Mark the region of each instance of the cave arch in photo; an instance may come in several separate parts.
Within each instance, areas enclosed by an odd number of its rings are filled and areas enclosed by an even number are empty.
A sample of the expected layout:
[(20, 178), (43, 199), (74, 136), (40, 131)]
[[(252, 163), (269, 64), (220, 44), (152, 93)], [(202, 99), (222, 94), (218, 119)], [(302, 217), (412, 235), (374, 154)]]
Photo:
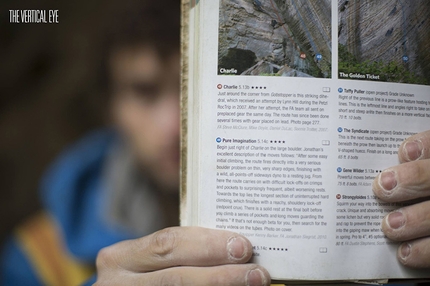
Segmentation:
[(219, 71), (221, 68), (228, 69), (233, 68), (237, 70), (237, 74), (240, 74), (249, 68), (253, 66), (257, 62), (257, 58), (254, 52), (250, 50), (241, 49), (235, 48), (230, 48), (227, 53), (224, 57), (220, 58), (219, 65)]

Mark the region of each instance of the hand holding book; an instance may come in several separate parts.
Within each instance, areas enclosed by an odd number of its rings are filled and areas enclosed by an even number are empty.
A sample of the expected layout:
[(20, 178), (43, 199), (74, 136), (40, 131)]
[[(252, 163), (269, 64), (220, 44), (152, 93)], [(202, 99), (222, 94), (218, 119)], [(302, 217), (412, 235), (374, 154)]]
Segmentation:
[[(107, 278), (111, 281), (119, 279), (123, 282), (132, 280), (143, 281), (173, 281), (177, 279), (195, 284), (209, 285), (207, 281), (213, 281), (217, 284), (220, 278), (231, 285), (245, 285), (247, 274), (251, 273), (257, 276), (261, 273), (268, 284), (270, 279), (265, 270), (252, 264), (242, 265), (237, 264), (246, 263), (250, 257), (252, 248), (247, 238), (225, 231), (183, 227), (164, 230), (158, 233), (134, 241), (125, 241), (114, 245), (104, 250), (99, 254), (98, 263), (98, 278), (100, 282)], [(430, 130), (416, 135), (406, 140), (401, 146), (399, 152), (399, 159), (402, 164), (388, 169), (375, 179), (373, 189), (376, 195), (386, 201), (392, 202), (405, 201), (428, 196), (430, 180), (430, 152)], [(425, 268), (430, 267), (428, 255), (430, 246), (428, 217), (430, 212), (429, 201), (423, 201), (396, 211), (387, 216), (382, 225), (385, 234), (391, 239), (399, 241), (407, 241), (399, 247), (398, 257), (401, 262), (410, 267)], [(234, 240), (242, 243), (230, 243)], [(405, 253), (405, 247), (410, 249)], [(234, 259), (235, 253), (239, 257)], [(228, 251), (234, 254), (229, 256)]]
[(397, 255), (400, 262), (407, 266), (421, 268), (430, 268), (430, 201), (428, 200), (430, 195), (430, 131), (426, 131), (413, 136), (404, 141), (400, 147), (399, 152), (399, 157), (400, 165), (387, 169), (374, 179), (373, 188), (376, 195), (381, 199), (388, 202), (402, 202), (412, 200), (419, 200), (415, 203), (394, 211), (386, 216), (382, 224), (382, 228), (386, 236), (392, 240), (405, 242), (399, 246)]
[(270, 285), (270, 277), (265, 269), (254, 264), (245, 264), (252, 256), (252, 247), (249, 241), (242, 236), (228, 231), (213, 230), (197, 227), (176, 227), (165, 229), (139, 239), (125, 241), (115, 244), (100, 251), (97, 261), (97, 282), (102, 283), (124, 285), (228, 285), (236, 286), (243, 285)]
[[(138, 281), (153, 284), (175, 283), (180, 280), (185, 285), (269, 285), (270, 277), (265, 269), (254, 264), (246, 264), (252, 255), (252, 246), (248, 240), (242, 236), (228, 231), (207, 229), (198, 227), (180, 227), (166, 229), (139, 239), (126, 241), (110, 246), (99, 253), (97, 262), (98, 282), (107, 281), (118, 281), (130, 283)], [(422, 198), (429, 195), (430, 181), (430, 130), (411, 137), (402, 144), (399, 151), (400, 165), (388, 169), (381, 173), (374, 181), (373, 189), (376, 195), (382, 199), (389, 202), (407, 201), (413, 199)], [(384, 232), (390, 239), (398, 241), (407, 241), (399, 247), (398, 257), (403, 264), (415, 268), (430, 268), (429, 260), (430, 238), (429, 218), (430, 214), (430, 201), (424, 200), (393, 212), (384, 219), (382, 226)], [(252, 279), (259, 280), (259, 284), (249, 284)]]

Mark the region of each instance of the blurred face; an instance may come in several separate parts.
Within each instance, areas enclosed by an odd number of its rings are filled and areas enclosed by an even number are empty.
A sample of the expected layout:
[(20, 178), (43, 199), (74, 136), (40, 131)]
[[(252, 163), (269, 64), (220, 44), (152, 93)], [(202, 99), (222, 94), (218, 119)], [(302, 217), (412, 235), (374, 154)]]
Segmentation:
[(113, 83), (113, 109), (114, 119), (120, 130), (122, 131), (145, 172), (148, 173), (154, 184), (164, 191), (175, 192), (179, 189), (179, 75), (179, 52), (161, 58), (154, 48), (147, 46), (120, 49), (113, 53), (110, 63)]

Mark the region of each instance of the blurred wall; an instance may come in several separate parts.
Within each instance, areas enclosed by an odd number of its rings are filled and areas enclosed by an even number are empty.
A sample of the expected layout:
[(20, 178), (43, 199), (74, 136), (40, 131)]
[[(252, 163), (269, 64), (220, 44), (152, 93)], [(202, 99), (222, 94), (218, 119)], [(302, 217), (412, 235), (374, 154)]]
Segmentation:
[[(1, 0), (0, 5), (0, 79), (1, 86), (0, 101), (0, 240), (3, 240), (14, 225), (39, 209), (38, 186), (41, 176), (48, 165), (65, 146), (89, 131), (103, 125), (106, 118), (106, 100), (98, 85), (97, 76), (100, 59), (100, 49), (104, 25), (115, 16), (115, 11), (125, 1), (109, 0), (87, 0), (65, 1), (44, 0), (31, 1), (27, 0), (19, 1)], [(59, 9), (59, 24), (9, 24), (9, 9)]]

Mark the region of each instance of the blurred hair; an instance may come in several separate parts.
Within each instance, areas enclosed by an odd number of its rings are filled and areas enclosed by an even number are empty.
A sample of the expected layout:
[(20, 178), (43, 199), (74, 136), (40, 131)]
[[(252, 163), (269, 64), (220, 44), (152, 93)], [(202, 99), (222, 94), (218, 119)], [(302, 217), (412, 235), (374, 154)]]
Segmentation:
[(102, 49), (101, 67), (102, 69), (100, 73), (102, 88), (108, 92), (110, 82), (108, 61), (112, 53), (122, 48), (143, 46), (148, 45), (154, 47), (162, 58), (174, 53), (179, 53), (180, 41), (180, 0), (140, 0), (136, 1), (122, 0), (118, 8), (119, 11), (114, 11), (114, 16), (106, 28), (105, 38)]

